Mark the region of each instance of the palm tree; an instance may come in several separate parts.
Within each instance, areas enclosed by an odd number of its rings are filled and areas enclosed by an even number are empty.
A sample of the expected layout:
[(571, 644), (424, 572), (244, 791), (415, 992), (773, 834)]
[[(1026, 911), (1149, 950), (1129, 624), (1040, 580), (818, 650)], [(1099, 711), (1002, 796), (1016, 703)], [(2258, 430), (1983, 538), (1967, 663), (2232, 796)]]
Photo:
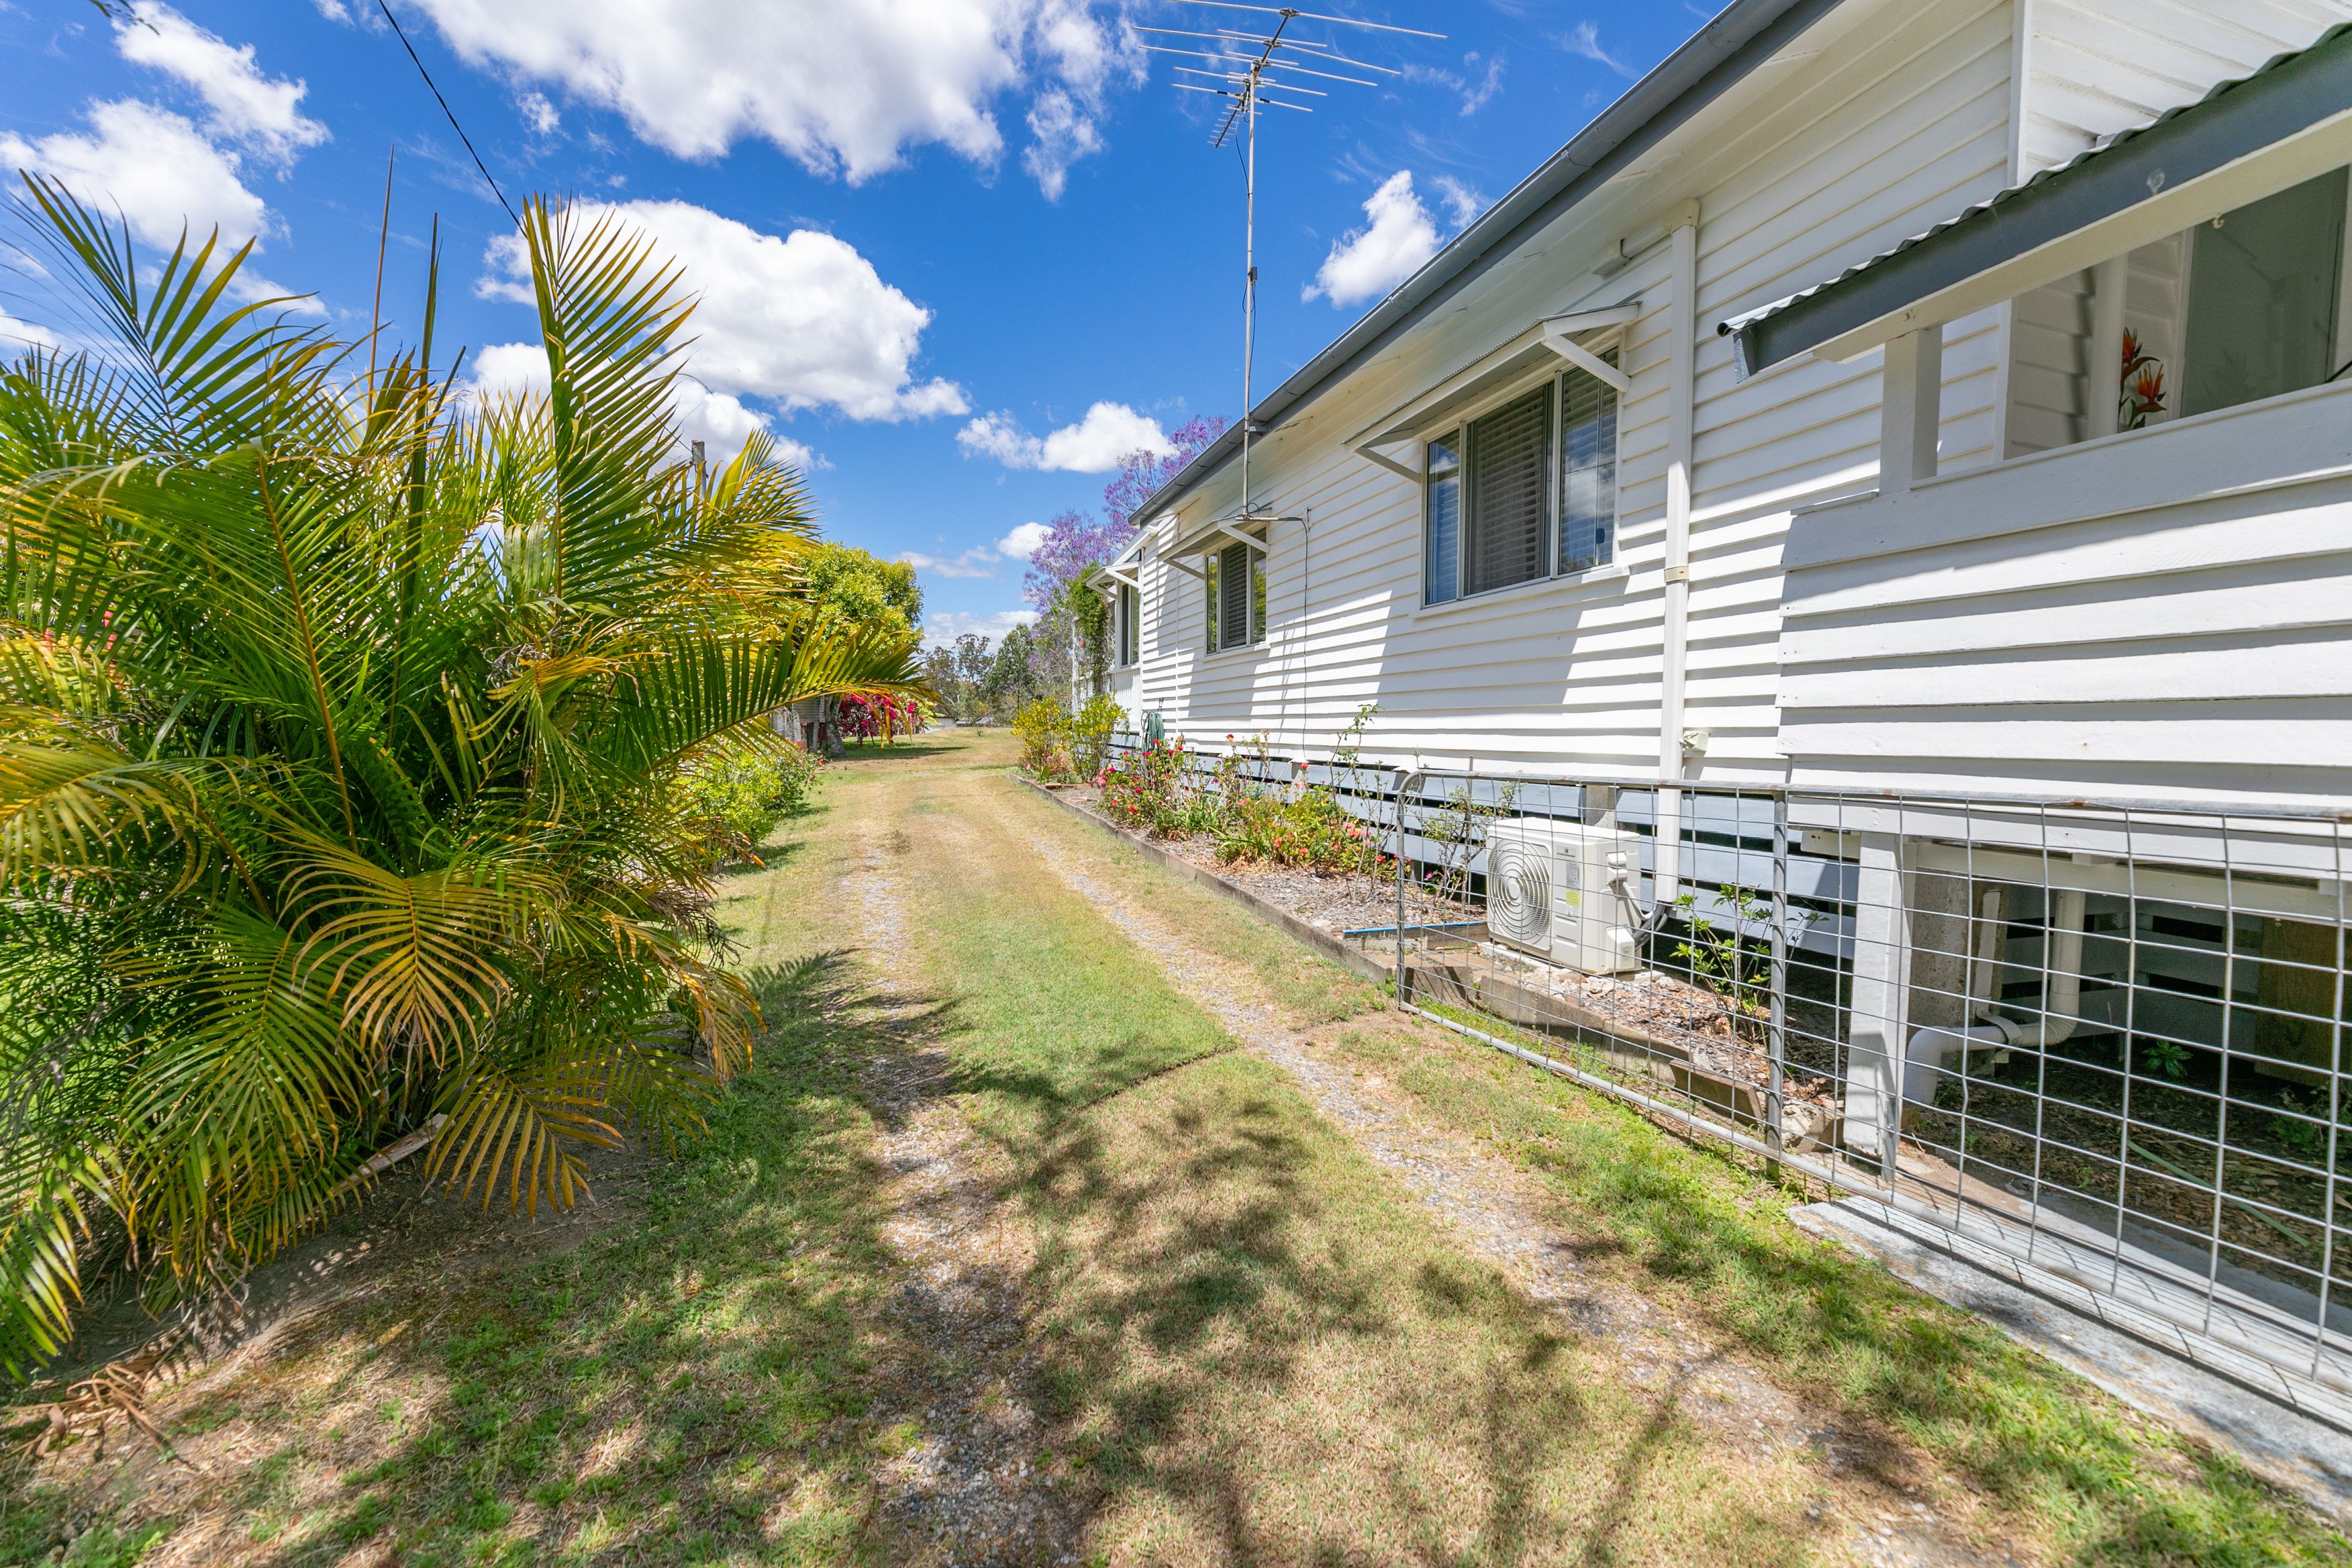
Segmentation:
[(719, 747), (771, 744), (761, 717), (811, 694), (915, 689), (910, 646), (813, 621), (795, 563), (814, 534), (802, 485), (760, 436), (711, 480), (677, 458), (668, 388), (690, 303), (640, 236), (537, 202), (523, 223), (551, 379), (546, 395), (474, 400), (432, 366), (432, 287), (419, 350), (362, 373), (371, 347), (289, 321), (286, 300), (237, 304), (246, 251), (184, 243), (158, 269), (117, 226), (36, 179), (27, 212), (103, 338), (80, 353), (32, 352), (0, 371), (0, 1366), (21, 1378), (64, 1345), (85, 1274), (125, 1267), (153, 1310), (202, 1296), (289, 1244), (408, 1149), (461, 1191), (530, 1207), (576, 1200), (587, 1147), (676, 1136), (750, 1053), (759, 1016), (709, 919), (712, 872), (742, 846), (686, 806), (679, 773)]

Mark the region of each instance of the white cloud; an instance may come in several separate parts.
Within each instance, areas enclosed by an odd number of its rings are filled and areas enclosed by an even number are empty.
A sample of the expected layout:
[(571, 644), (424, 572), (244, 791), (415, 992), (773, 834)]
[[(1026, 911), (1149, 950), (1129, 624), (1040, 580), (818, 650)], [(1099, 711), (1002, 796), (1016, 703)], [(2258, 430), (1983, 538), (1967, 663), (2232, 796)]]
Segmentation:
[(1038, 618), (1035, 610), (1020, 609), (986, 615), (948, 611), (927, 611), (922, 639), (925, 647), (950, 647), (962, 635), (977, 633), (994, 644), (1015, 626), (1031, 625)]
[(1370, 221), (1366, 227), (1350, 231), (1335, 243), (1302, 299), (1327, 297), (1336, 308), (1382, 296), (1420, 268), (1438, 251), (1440, 241), (1435, 224), (1413, 190), (1412, 172), (1402, 169), (1382, 184), (1362, 205)]
[(1465, 55), (1465, 66), (1479, 74), (1467, 79), (1462, 90), (1461, 116), (1467, 117), (1472, 115), (1500, 92), (1506, 58), (1499, 54), (1483, 59), (1476, 51)]
[(1029, 561), (1053, 532), (1050, 525), (1030, 521), (1017, 526), (996, 543), (995, 549), (1006, 558)]
[(1040, 94), (1027, 114), (1027, 124), (1034, 140), (1023, 155), (1024, 167), (1035, 177), (1048, 201), (1057, 201), (1066, 191), (1068, 166), (1085, 155), (1102, 150), (1106, 144), (1093, 119), (1066, 93), (1055, 90)]
[(470, 357), (472, 371), (469, 380), (473, 388), (482, 395), (507, 395), (547, 391), (550, 385), (551, 374), (548, 356), (542, 345), (537, 343), (515, 342), (488, 345), (476, 351)]
[[(962, 389), (942, 378), (916, 383), (911, 368), (931, 313), (887, 283), (852, 246), (832, 236), (803, 228), (780, 238), (688, 203), (637, 201), (615, 205), (590, 204), (575, 212), (576, 222), (613, 216), (646, 232), (662, 255), (684, 266), (684, 287), (699, 298), (688, 331), (696, 340), (689, 361), (694, 376), (713, 393), (771, 399), (788, 410), (830, 407), (857, 420), (893, 420), (968, 413)], [(479, 293), (529, 300), (527, 257), (520, 237), (506, 235), (491, 241)]]
[(560, 115), (552, 103), (541, 93), (526, 91), (516, 100), (516, 106), (525, 122), (536, 133), (543, 136), (550, 134), (559, 128), (561, 121)]
[[(134, 20), (116, 22), (115, 45), (126, 59), (163, 72), (195, 90), (210, 110), (205, 125), (142, 99), (93, 100), (85, 107), (86, 132), (59, 132), (36, 140), (0, 132), (0, 166), (25, 169), (54, 178), (85, 202), (119, 215), (141, 243), (167, 250), (186, 236), (196, 246), (215, 230), (226, 247), (262, 242), (283, 229), (262, 198), (244, 183), (247, 158), (284, 172), (301, 150), (328, 139), (327, 128), (299, 113), (302, 82), (262, 76), (251, 47), (234, 47), (164, 5), (150, 2), (138, 5)], [(239, 277), (237, 293), (247, 299), (286, 295), (286, 290), (248, 268)], [(297, 312), (324, 314), (314, 300), (289, 304)]]
[(1459, 229), (1465, 226), (1487, 206), (1489, 201), (1483, 194), (1451, 176), (1441, 174), (1432, 180), (1440, 197), (1446, 203), (1454, 227)]
[(1500, 93), (1507, 56), (1499, 53), (1488, 57), (1474, 50), (1463, 56), (1463, 69), (1457, 70), (1407, 62), (1402, 66), (1402, 76), (1408, 81), (1433, 83), (1459, 95), (1460, 115), (1468, 118)]
[(219, 149), (184, 117), (134, 100), (91, 103), (87, 111), (89, 133), (61, 132), (29, 142), (13, 134), (0, 134), (0, 165), (33, 170), (57, 179), (87, 201), (118, 209), (140, 241), (167, 249), (179, 241), (184, 226), (197, 241), (216, 226), (230, 246), (263, 236), (270, 226), (267, 204), (240, 182), (238, 154)]
[[(707, 458), (716, 465), (730, 461), (753, 432), (770, 428), (769, 417), (730, 395), (712, 391), (693, 376), (681, 374), (672, 384), (672, 413), (677, 422), (680, 447), (698, 439), (707, 442)], [(550, 386), (550, 363), (542, 344), (519, 342), (487, 345), (472, 353), (467, 385), (478, 397), (545, 392)], [(775, 457), (803, 470), (826, 466), (822, 458), (796, 439), (776, 436)]]
[(289, 164), (301, 150), (329, 140), (328, 128), (300, 113), (299, 106), (308, 89), (302, 81), (264, 77), (257, 64), (254, 46), (237, 47), (194, 25), (170, 6), (150, 2), (138, 5), (132, 18), (115, 23), (117, 49), (126, 59), (163, 72), (194, 89), (212, 111), (208, 128), (216, 140), (229, 142), (279, 167)]
[(952, 558), (943, 558), (915, 552), (901, 552), (895, 560), (912, 565), (920, 573), (947, 578), (968, 579), (992, 579), (996, 574), (997, 555), (986, 547), (976, 547)]
[(12, 359), (29, 347), (58, 348), (64, 345), (58, 334), (42, 326), (13, 317), (4, 310), (0, 310), (0, 354)]
[(976, 546), (952, 557), (940, 557), (916, 552), (902, 552), (896, 559), (927, 574), (946, 578), (992, 579), (998, 575), (997, 567), (1004, 562), (1027, 562), (1053, 531), (1049, 525), (1033, 521), (1019, 524), (992, 546)]
[(938, 143), (973, 162), (992, 166), (1004, 149), (996, 100), (1041, 77), (1030, 119), (1038, 138), (1033, 169), (1051, 192), (1072, 158), (1097, 146), (1100, 91), (1125, 58), (1089, 0), (773, 0), (752, 7), (720, 0), (414, 0), (468, 62), (502, 67), (521, 79), (558, 85), (577, 100), (618, 110), (640, 138), (683, 158), (715, 158), (744, 138), (764, 138), (813, 171), (860, 182), (900, 165), (910, 149)]
[(1156, 421), (1123, 404), (1097, 401), (1078, 423), (1054, 431), (1041, 439), (1025, 434), (1010, 414), (1000, 413), (977, 416), (960, 431), (956, 439), (967, 456), (992, 457), (1008, 468), (1090, 473), (1115, 471), (1126, 458), (1139, 451), (1165, 457), (1175, 450)]
[(354, 20), (352, 14), (341, 0), (313, 0), (314, 8), (326, 19), (348, 26), (352, 24)]
[(1596, 24), (1588, 20), (1578, 24), (1570, 32), (1559, 37), (1560, 47), (1570, 52), (1595, 61), (1622, 76), (1631, 78), (1637, 74), (1633, 68), (1604, 50), (1599, 42)]

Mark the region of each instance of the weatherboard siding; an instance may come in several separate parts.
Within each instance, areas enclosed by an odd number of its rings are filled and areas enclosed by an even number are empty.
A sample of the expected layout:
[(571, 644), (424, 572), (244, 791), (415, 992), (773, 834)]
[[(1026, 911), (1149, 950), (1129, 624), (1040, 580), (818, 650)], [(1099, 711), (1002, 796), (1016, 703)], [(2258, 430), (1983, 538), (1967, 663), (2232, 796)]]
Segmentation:
[[(1857, 0), (1801, 39), (1791, 65), (1728, 97), (1564, 220), (1557, 220), (1256, 447), (1253, 494), (1307, 521), (1276, 522), (1269, 532), (1269, 637), (1260, 647), (1203, 655), (1202, 585), (1160, 563), (1150, 565), (1139, 700), (1176, 731), (1213, 745), (1262, 733), (1282, 751), (1325, 751), (1364, 703), (1379, 703), (1365, 751), (1384, 760), (1634, 778), (1655, 776), (1662, 672), (1670, 311), (1695, 309), (1698, 320), (1685, 726), (1710, 731), (1701, 776), (1721, 780), (1778, 777), (1776, 676), (1782, 538), (1792, 507), (1870, 483), (1875, 467), (1878, 379), (1874, 366), (1796, 365), (1740, 384), (1713, 321), (1814, 282), (2000, 186), (2007, 170), (2010, 41), (2008, 0), (1921, 7)], [(1621, 333), (1621, 365), (1633, 384), (1620, 410), (1621, 513), (1615, 566), (1602, 572), (1423, 609), (1419, 487), (1346, 449), (1346, 439), (1544, 315), (1637, 298), (1643, 313)], [(1958, 461), (1991, 455), (1998, 322), (1988, 313), (1948, 348), (1945, 447)], [(1701, 204), (1696, 300), (1673, 299), (1669, 246), (1658, 239), (1613, 278), (1595, 278), (1591, 263), (1622, 236), (1656, 238), (1664, 214), (1696, 190)], [(1185, 503), (1186, 522), (1234, 510), (1239, 500), (1232, 468)]]
[(2352, 786), (2352, 385), (2320, 388), (1933, 481), (1907, 494), (1835, 505), (1803, 517), (1791, 535), (1780, 698), (1783, 741), (1798, 784), (2305, 805), (2341, 801)]
[[(2170, 0), (2144, 0), (2127, 27), (2074, 0), (1973, 0), (1932, 5), (1852, 0), (1569, 215), (1541, 228), (1261, 441), (1253, 460), (1253, 494), (1284, 514), (1269, 531), (1269, 637), (1256, 648), (1203, 655), (1202, 584), (1159, 562), (1150, 563), (1137, 701), (1181, 735), (1214, 746), (1263, 735), (1279, 754), (1326, 752), (1364, 703), (1379, 704), (1363, 748), (1367, 759), (1507, 773), (1654, 778), (1659, 750), (1671, 311), (1695, 310), (1692, 565), (1684, 727), (1709, 735), (1694, 776), (1709, 783), (1780, 780), (1795, 765), (1807, 779), (2087, 790), (2132, 768), (2112, 727), (2071, 758), (2047, 739), (2078, 714), (2021, 730), (2012, 761), (1966, 720), (1917, 719), (1915, 697), (1963, 664), (1995, 681), (2049, 658), (2026, 620), (1985, 622), (1990, 647), (1822, 654), (1810, 639), (1844, 624), (1814, 605), (1803, 628), (1784, 627), (1784, 605), (1810, 599), (1820, 580), (1783, 578), (1791, 520), (1876, 485), (1881, 374), (1877, 354), (1846, 364), (1798, 361), (1742, 380), (1712, 324), (1832, 277), (2007, 184), (2019, 160), (2071, 157), (2091, 136), (2141, 121), (2281, 48), (2308, 42), (2347, 6), (2261, 0), (2223, 23)], [(1620, 534), (1612, 570), (1423, 609), (1420, 487), (1347, 449), (1347, 441), (1549, 314), (1639, 300), (1640, 315), (1621, 332)], [(1939, 480), (2000, 473), (1995, 453), (2032, 439), (2028, 406), (2045, 429), (2080, 417), (2083, 367), (2066, 345), (2088, 328), (2078, 300), (2043, 313), (1991, 310), (1946, 327)], [(2172, 660), (2187, 694), (2233, 658), (2200, 644), (2052, 664), (2083, 687), (2084, 711), (2130, 695)], [(2027, 584), (1997, 592), (2059, 596), (2089, 634), (2091, 601), (2149, 595), (2190, 615), (2193, 598), (2165, 598), (2151, 567), (2123, 560), (2104, 589)], [(1695, 300), (1675, 300), (1664, 220), (1695, 193), (1700, 204)], [(1883, 737), (1857, 740), (1846, 686), (1877, 659), (1888, 668)], [(1239, 504), (1231, 464), (1182, 503), (1188, 528)], [(2084, 33), (2114, 55), (2112, 104), (2081, 90), (2108, 68), (2083, 64)], [(1625, 237), (1640, 247), (1631, 266), (1603, 280), (1591, 268)], [(2007, 345), (2039, 331), (2044, 345), (2004, 365)], [(1937, 732), (1972, 751), (1912, 754)], [(2326, 704), (2326, 693), (2303, 689), (2276, 701)], [(2033, 37), (2016, 34), (2021, 2)]]

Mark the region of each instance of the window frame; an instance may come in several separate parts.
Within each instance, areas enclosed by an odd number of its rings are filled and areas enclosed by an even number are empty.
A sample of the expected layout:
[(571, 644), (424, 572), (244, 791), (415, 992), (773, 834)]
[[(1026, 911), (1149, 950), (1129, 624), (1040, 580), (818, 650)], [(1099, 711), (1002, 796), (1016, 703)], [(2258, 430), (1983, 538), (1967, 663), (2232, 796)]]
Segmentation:
[[(2042, 372), (2048, 367), (2025, 360), (2017, 325), (2019, 304), (2045, 288), (2068, 281), (2066, 278), (2012, 295), (2000, 305), (2006, 317), (1997, 359), (2000, 380), (1991, 456), (1984, 466), (1996, 467), (2128, 436), (2149, 437), (2175, 426), (2307, 394), (2338, 382), (2352, 383), (2352, 163), (2333, 165), (2296, 185), (2341, 174), (2346, 183), (2344, 214), (2336, 243), (2335, 321), (2329, 363), (2337, 374), (2317, 384), (2189, 413), (2184, 410), (2195, 366), (2189, 353), (2198, 231), (2271, 198), (2260, 197), (2104, 258), (2067, 278), (2091, 278), (2105, 262), (2120, 262), (2128, 279), (2132, 259), (2164, 245), (2179, 246), (2178, 312), (2167, 326), (2176, 338), (2162, 362), (2168, 407), (2137, 429), (2122, 426), (2098, 435), (2090, 434), (2093, 409), (2103, 394), (2121, 401), (2122, 383), (2105, 386), (2091, 360), (2095, 347), (2095, 293), (2086, 289), (2080, 295), (2083, 325), (2072, 341), (2080, 345), (2085, 367), (2079, 377), (2081, 400), (2068, 418), (2076, 435), (2047, 445), (2015, 449), (2019, 404), (2015, 387), (2020, 371)], [(2126, 314), (2124, 325), (2129, 330), (2146, 325)], [(2297, 187), (2291, 185), (2271, 193), (2273, 197)]]
[[(1242, 652), (1263, 646), (1266, 640), (1268, 615), (1266, 565), (1269, 550), (1264, 543), (1244, 547), (1240, 541), (1228, 538), (1215, 550), (1205, 552), (1202, 572), (1205, 616), (1203, 653), (1207, 656)], [(1223, 562), (1231, 550), (1246, 548), (1246, 574), (1244, 580), (1245, 636), (1242, 642), (1228, 644), (1221, 640), (1223, 585)]]
[(1139, 663), (1140, 651), (1139, 621), (1141, 594), (1134, 585), (1116, 582), (1113, 612), (1116, 655), (1113, 668), (1129, 668)]
[[(1577, 375), (1599, 381), (1577, 365), (1559, 365), (1484, 398), (1422, 435), (1420, 607), (1425, 610), (1460, 605), (1545, 584), (1578, 582), (1619, 572), (1618, 552), (1623, 509), (1622, 462), (1624, 395), (1602, 383), (1617, 415), (1612, 441), (1609, 552), (1605, 559), (1563, 570), (1562, 511), (1568, 382)], [(1471, 425), (1548, 385), (1550, 389), (1550, 417), (1546, 479), (1545, 571), (1535, 576), (1471, 593), (1466, 586), (1472, 462), (1467, 433)], [(1431, 468), (1430, 448), (1443, 446), (1456, 455), (1450, 474), (1455, 485), (1454, 590), (1449, 598), (1432, 598), (1429, 592), (1435, 544), (1431, 490), (1440, 476)], [(1622, 353), (1622, 334), (1614, 332), (1585, 346), (1614, 363)]]

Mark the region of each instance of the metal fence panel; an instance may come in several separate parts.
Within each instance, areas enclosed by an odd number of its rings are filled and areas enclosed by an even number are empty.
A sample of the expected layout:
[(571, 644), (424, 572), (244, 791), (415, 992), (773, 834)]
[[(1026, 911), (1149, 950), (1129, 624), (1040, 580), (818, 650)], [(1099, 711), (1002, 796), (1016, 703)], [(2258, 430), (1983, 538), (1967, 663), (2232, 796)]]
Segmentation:
[[(2346, 823), (2336, 818), (1942, 795), (1891, 795), (1402, 769), (1326, 753), (1302, 760), (1236, 746), (1226, 778), (1255, 791), (1323, 789), (1401, 858), (1393, 929), (1356, 933), (1395, 969), (1401, 1003), (1443, 1024), (1846, 1192), (2036, 1285), (2342, 1424), (2352, 1425), (2352, 1198), (2340, 1184), (2347, 1126)], [(1221, 755), (1195, 753), (1194, 787), (1214, 787)], [(1616, 934), (1594, 938), (1594, 899)]]

